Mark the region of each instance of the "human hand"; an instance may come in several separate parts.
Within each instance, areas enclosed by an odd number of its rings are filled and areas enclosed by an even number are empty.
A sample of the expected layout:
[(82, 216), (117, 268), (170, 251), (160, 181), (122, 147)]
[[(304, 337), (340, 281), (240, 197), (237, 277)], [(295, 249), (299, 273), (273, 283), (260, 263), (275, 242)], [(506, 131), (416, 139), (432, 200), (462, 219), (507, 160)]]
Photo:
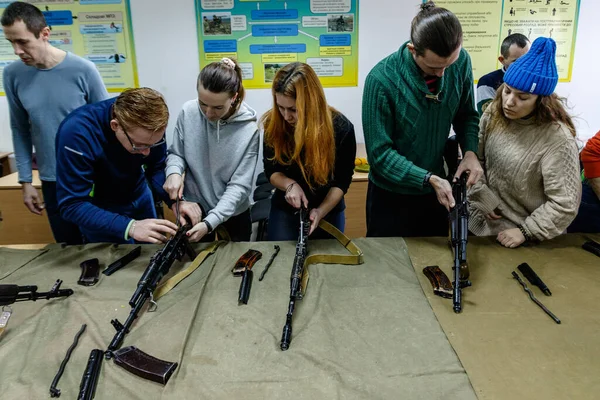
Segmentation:
[(285, 200), (294, 208), (298, 209), (302, 206), (307, 209), (308, 205), (308, 201), (303, 190), (298, 183), (294, 182), (286, 189)]
[(524, 243), (526, 239), (520, 229), (516, 228), (511, 228), (513, 229), (508, 229), (500, 232), (497, 236), (497, 241), (501, 243), (504, 247), (513, 248), (517, 247), (523, 243)]
[[(186, 224), (186, 216), (193, 226), (197, 224), (201, 221), (202, 217), (202, 212), (200, 207), (197, 203), (193, 202), (184, 201), (180, 201), (179, 205), (180, 223), (182, 226)], [(173, 203), (171, 209), (177, 217), (177, 203)]]
[(42, 215), (42, 212), (45, 206), (36, 188), (35, 189), (31, 183), (22, 183), (23, 201), (25, 205), (29, 210), (31, 212), (38, 215)]
[(188, 236), (188, 240), (191, 242), (197, 242), (201, 240), (208, 232), (208, 228), (206, 224), (207, 223), (201, 222), (192, 227), (186, 234)]
[(491, 220), (497, 220), (502, 218), (502, 216), (498, 215), (493, 211), (491, 212), (485, 216), (486, 219)]
[(467, 151), (458, 167), (455, 175), (453, 180), (457, 180), (461, 176), (464, 171), (468, 172), (467, 187), (470, 187), (476, 183), (483, 175), (483, 170), (479, 161), (476, 154), (471, 151)]
[(321, 210), (317, 208), (313, 208), (310, 212), (309, 214), (310, 226), (309, 234), (310, 236), (313, 232), (318, 226), (320, 222), (320, 221), (323, 217)]
[(173, 223), (167, 220), (159, 219), (145, 219), (135, 221), (131, 226), (128, 233), (130, 237), (140, 242), (151, 243), (163, 243), (167, 241), (166, 234), (174, 235), (177, 230), (177, 226)]
[(455, 206), (455, 201), (452, 193), (452, 189), (450, 184), (447, 180), (443, 179), (436, 175), (431, 175), (429, 182), (435, 191), (439, 202), (441, 204), (449, 211), (449, 209)]
[(168, 176), (162, 188), (168, 193), (170, 200), (176, 200), (177, 198), (181, 199), (183, 192), (183, 185), (182, 176), (174, 173)]

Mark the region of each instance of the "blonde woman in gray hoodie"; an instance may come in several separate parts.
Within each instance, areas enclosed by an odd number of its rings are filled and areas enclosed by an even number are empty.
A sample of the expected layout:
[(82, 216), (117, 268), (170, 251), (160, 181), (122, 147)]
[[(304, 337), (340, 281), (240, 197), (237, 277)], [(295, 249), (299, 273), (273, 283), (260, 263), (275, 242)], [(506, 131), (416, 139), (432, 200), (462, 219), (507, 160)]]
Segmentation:
[(203, 238), (208, 239), (219, 225), (223, 225), (233, 241), (249, 241), (251, 233), (250, 207), (250, 196), (259, 149), (259, 135), (256, 112), (245, 103), (241, 69), (236, 61), (229, 58), (224, 58), (220, 61), (206, 65), (200, 73), (197, 82), (198, 98), (185, 103), (179, 115), (173, 136), (173, 141), (168, 151), (166, 171), (167, 178), (164, 187), (173, 201), (180, 197), (180, 212), (182, 217), (187, 217), (194, 226), (187, 233), (191, 241), (198, 241)]

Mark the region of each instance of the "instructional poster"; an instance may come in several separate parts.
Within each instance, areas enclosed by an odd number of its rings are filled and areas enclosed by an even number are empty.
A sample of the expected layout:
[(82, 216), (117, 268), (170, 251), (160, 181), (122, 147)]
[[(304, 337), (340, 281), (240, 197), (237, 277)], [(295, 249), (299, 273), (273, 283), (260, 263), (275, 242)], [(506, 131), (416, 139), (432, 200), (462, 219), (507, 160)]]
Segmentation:
[[(131, 27), (131, 18), (129, 0), (28, 0), (27, 2), (35, 5), (42, 11), (51, 30), (50, 42), (53, 46), (76, 54), (93, 62), (98, 69), (109, 92), (120, 92), (127, 88), (138, 86), (138, 80), (135, 53)], [(0, 32), (0, 77), (5, 66), (14, 61), (21, 62), (14, 52), (12, 46)], [(13, 1), (0, 1), (0, 14), (9, 4)], [(0, 80), (0, 91), (4, 96), (4, 90)]]
[(224, 57), (235, 57), (243, 69), (243, 83), (246, 88), (269, 88), (277, 71), (288, 63), (299, 61), (309, 64), (316, 72), (324, 87), (358, 86), (358, 0), (196, 0), (196, 14), (198, 27), (200, 68), (211, 62), (220, 60)]
[(504, 38), (513, 33), (521, 33), (528, 37), (531, 42), (541, 36), (554, 38), (557, 45), (556, 59), (560, 82), (567, 82), (571, 80), (571, 76), (575, 45), (580, 0), (436, 0), (436, 5), (450, 10), (456, 14), (463, 26), (464, 46), (469, 53), (472, 59), (474, 77), (476, 81), (482, 76), (501, 67), (497, 59), (500, 54), (500, 47)]

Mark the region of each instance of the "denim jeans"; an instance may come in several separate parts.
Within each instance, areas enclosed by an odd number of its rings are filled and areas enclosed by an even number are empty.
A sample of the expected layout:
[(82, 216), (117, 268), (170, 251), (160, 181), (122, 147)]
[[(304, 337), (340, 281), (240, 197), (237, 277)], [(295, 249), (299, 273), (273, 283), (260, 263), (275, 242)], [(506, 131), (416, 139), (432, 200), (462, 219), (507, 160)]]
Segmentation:
[[(151, 189), (147, 186), (138, 198), (131, 202), (126, 204), (104, 204), (100, 202), (92, 202), (98, 207), (104, 210), (129, 217), (136, 220), (141, 220), (145, 219), (156, 218), (156, 211), (152, 194)], [(117, 242), (114, 237), (104, 232), (88, 230), (82, 227), (81, 230), (87, 243), (105, 242), (114, 243), (134, 243), (134, 239), (125, 240), (124, 234)]]
[(82, 244), (83, 242), (83, 237), (81, 231), (77, 225), (63, 219), (60, 215), (56, 194), (56, 182), (48, 181), (42, 181), (41, 187), (45, 205), (45, 208), (49, 222), (54, 238), (57, 243), (65, 243), (69, 245)]
[[(284, 241), (291, 240), (295, 241), (298, 240), (300, 223), (298, 213), (292, 213), (277, 207), (272, 201), (268, 224), (267, 240), (272, 241)], [(345, 213), (343, 210), (338, 212), (330, 212), (324, 219), (343, 232), (345, 227)], [(317, 228), (310, 237), (310, 239), (327, 239), (332, 237), (328, 233), (319, 228)]]
[(582, 186), (582, 197), (577, 216), (567, 230), (568, 233), (600, 233), (600, 201), (590, 185), (585, 181)]

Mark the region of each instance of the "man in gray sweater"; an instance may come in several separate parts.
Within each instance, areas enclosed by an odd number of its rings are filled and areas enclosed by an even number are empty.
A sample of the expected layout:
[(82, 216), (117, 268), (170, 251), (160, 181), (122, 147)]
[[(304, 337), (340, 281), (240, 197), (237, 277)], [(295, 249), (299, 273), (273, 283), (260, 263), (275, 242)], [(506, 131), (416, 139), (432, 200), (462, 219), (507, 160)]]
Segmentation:
[[(8, 65), (3, 72), (4, 89), (8, 101), (13, 142), (19, 178), (23, 191), (24, 204), (32, 213), (40, 215), (45, 208), (55, 240), (69, 244), (81, 243), (82, 237), (77, 226), (62, 219), (59, 213), (56, 198), (56, 171), (55, 138), (59, 125), (70, 112), (83, 105), (104, 100), (108, 95), (99, 73), (94, 64), (82, 58), (54, 47), (49, 42), (50, 30), (41, 11), (33, 5), (22, 2), (13, 2), (4, 11), (1, 21), (5, 37), (10, 42), (21, 61), (16, 61)], [(35, 149), (40, 178), (42, 182), (43, 201), (32, 184), (32, 145)]]
[[(249, 210), (250, 202), (249, 197), (253, 182), (259, 147), (259, 135), (256, 112), (243, 101), (244, 93), (241, 70), (235, 61), (225, 57), (222, 61), (209, 64), (201, 71), (198, 81), (198, 98), (185, 103), (179, 115), (168, 154), (166, 171), (167, 179), (164, 187), (172, 199), (183, 196), (185, 200), (181, 205), (182, 214), (188, 216), (192, 223), (196, 224), (189, 234), (192, 241), (200, 240), (223, 223), (232, 241), (250, 241), (251, 227)], [(182, 176), (185, 171), (185, 181), (182, 186)]]

